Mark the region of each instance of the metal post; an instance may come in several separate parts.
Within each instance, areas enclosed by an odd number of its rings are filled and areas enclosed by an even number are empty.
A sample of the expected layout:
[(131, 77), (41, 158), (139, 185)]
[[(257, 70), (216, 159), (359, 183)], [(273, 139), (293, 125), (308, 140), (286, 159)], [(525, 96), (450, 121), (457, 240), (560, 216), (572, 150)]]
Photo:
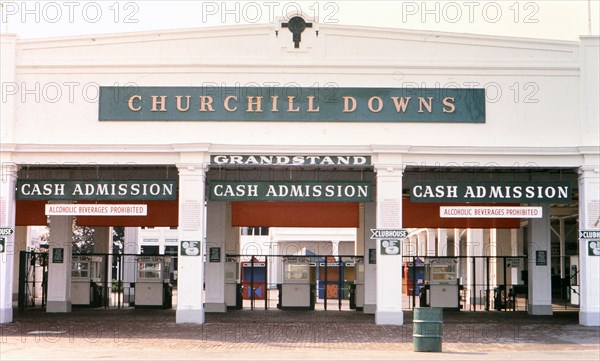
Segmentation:
[[(412, 258), (412, 291), (411, 288), (407, 286), (407, 290), (411, 290), (412, 302), (412, 308), (414, 311), (416, 300), (416, 291), (417, 279), (416, 275), (417, 271), (416, 264), (416, 258), (414, 255)], [(409, 265), (409, 274), (410, 272), (410, 263)]]
[(339, 257), (338, 262), (338, 292), (337, 290), (338, 298), (338, 308), (341, 312), (342, 306), (342, 300), (344, 288), (343, 287), (343, 275), (344, 273), (343, 268), (342, 257)]
[(327, 310), (328, 297), (327, 293), (328, 279), (328, 261), (327, 256), (325, 256), (324, 260), (324, 276), (325, 280), (324, 281), (324, 310)]
[(250, 282), (251, 302), (251, 310), (254, 310), (255, 298), (254, 279), (254, 256), (251, 256), (251, 278)]
[(473, 278), (472, 289), (472, 307), (475, 312), (476, 310), (476, 293), (477, 295), (476, 288), (476, 260), (475, 256), (472, 256), (472, 274)]
[(268, 293), (268, 279), (269, 281), (268, 273), (269, 275), (268, 268), (268, 258), (267, 256), (263, 256), (265, 257), (265, 291), (264, 289), (265, 297), (265, 310), (268, 310), (268, 304), (269, 300)]
[(490, 299), (489, 294), (490, 296), (490, 274), (489, 270), (490, 266), (490, 256), (486, 256), (486, 299), (485, 310), (489, 312)]
[(109, 306), (109, 297), (110, 297), (108, 285), (109, 279), (108, 281), (109, 271), (111, 265), (108, 264), (108, 254), (104, 254), (103, 256), (104, 266), (105, 264), (104, 285), (103, 290), (104, 298), (103, 302), (104, 308), (108, 308)]

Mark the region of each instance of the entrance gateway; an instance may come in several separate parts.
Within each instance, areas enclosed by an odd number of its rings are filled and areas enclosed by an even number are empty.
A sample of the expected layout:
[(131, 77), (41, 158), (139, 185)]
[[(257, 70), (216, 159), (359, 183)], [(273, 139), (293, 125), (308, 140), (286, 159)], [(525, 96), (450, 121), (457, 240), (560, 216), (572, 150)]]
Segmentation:
[[(177, 323), (203, 323), (205, 312), (227, 312), (231, 283), (251, 281), (245, 294), (257, 301), (262, 274), (241, 270), (266, 265), (265, 288), (275, 293), (281, 283), (281, 308), (292, 307), (291, 300), (318, 304), (328, 296), (346, 296), (347, 280), (354, 283), (356, 308), (373, 315), (377, 324), (403, 324), (403, 312), (414, 307), (440, 306), (462, 310), (525, 311), (534, 314), (551, 314), (556, 304), (579, 307), (581, 324), (600, 325), (597, 240), (577, 237), (579, 229), (593, 236), (599, 227), (598, 126), (598, 37), (586, 37), (568, 42), (439, 33), (425, 38), (403, 30), (341, 27), (309, 21), (300, 38), (292, 40), (283, 23), (226, 29), (196, 30), (127, 35), (127, 48), (122, 35), (28, 41), (2, 33), (2, 77), (10, 84), (0, 112), (3, 120), (0, 226), (15, 229), (14, 235), (1, 235), (0, 291), (0, 323), (13, 320), (11, 293), (17, 294), (18, 251), (27, 251), (28, 225), (49, 226), (47, 257), (31, 254), (25, 260), (48, 259), (34, 275), (47, 274), (46, 312), (69, 312), (74, 304), (124, 302), (126, 296), (137, 305), (167, 307), (171, 285)], [(70, 84), (99, 84), (97, 101), (74, 97), (29, 102), (37, 84)], [(303, 231), (312, 227), (353, 230), (353, 247), (305, 252), (320, 239), (338, 237), (324, 231), (316, 236)], [(73, 224), (94, 228), (95, 248), (87, 254), (74, 254), (82, 245), (71, 242)], [(110, 227), (123, 227), (124, 255), (109, 255)], [(408, 231), (406, 239), (371, 239), (371, 229)], [(254, 243), (241, 244), (243, 229), (261, 229)], [(282, 251), (263, 251), (277, 232)], [(354, 264), (354, 282), (348, 272), (342, 285), (340, 267), (349, 271)], [(334, 269), (338, 270), (337, 284), (330, 284)], [(215, 49), (208, 58), (200, 49)], [(278, 255), (282, 262), (260, 257)], [(182, 57), (175, 49), (189, 49)]]

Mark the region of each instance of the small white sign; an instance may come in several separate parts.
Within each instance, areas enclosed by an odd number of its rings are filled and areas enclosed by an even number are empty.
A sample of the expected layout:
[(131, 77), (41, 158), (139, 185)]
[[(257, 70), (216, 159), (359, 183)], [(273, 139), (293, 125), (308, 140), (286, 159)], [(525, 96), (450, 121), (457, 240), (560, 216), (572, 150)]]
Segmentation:
[(510, 207), (488, 206), (440, 206), (440, 217), (443, 218), (542, 218), (542, 207)]
[(9, 236), (13, 234), (14, 233), (14, 229), (10, 227), (0, 227), (0, 236)]
[(370, 239), (391, 239), (400, 240), (404, 239), (408, 237), (408, 231), (405, 229), (371, 229), (372, 234)]
[(147, 216), (147, 205), (143, 204), (45, 204), (45, 215), (48, 216)]

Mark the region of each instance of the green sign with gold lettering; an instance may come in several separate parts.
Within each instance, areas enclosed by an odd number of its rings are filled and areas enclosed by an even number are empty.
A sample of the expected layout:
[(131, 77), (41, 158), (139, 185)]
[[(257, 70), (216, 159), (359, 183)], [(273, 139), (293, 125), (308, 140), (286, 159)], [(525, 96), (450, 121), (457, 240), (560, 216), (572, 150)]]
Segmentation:
[(342, 88), (333, 85), (329, 87), (224, 87), (216, 86), (194, 87), (100, 87), (99, 102), (99, 121), (208, 121), (273, 122), (283, 121), (298, 122), (395, 122), (485, 123), (485, 90), (481, 88), (458, 89), (454, 88)]

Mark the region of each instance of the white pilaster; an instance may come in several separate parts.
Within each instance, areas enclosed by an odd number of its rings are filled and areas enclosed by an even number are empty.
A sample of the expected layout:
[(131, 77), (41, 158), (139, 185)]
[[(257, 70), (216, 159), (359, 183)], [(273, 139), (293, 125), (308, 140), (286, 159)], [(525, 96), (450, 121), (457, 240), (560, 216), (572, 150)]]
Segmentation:
[(417, 251), (417, 256), (421, 257), (427, 255), (427, 244), (426, 233), (424, 230), (420, 230), (417, 235), (417, 248), (416, 253)]
[[(187, 164), (178, 166), (179, 172), (179, 221), (178, 225), (179, 235), (178, 280), (178, 297), (176, 315), (176, 323), (204, 323), (203, 291), (204, 269), (203, 255), (205, 247), (205, 172), (203, 164)], [(200, 252), (196, 255), (186, 255), (182, 245), (201, 241)]]
[[(376, 276), (377, 274), (376, 309), (375, 320), (377, 325), (403, 325), (402, 299), (402, 256), (400, 251), (398, 255), (381, 255), (380, 249), (382, 240), (378, 240), (376, 249), (377, 259)], [(402, 228), (402, 182), (403, 170), (401, 166), (376, 166), (377, 178), (377, 209), (376, 222), (377, 228)]]
[(467, 304), (477, 304), (481, 302), (485, 281), (485, 269), (486, 265), (481, 257), (483, 254), (484, 233), (483, 229), (467, 229), (466, 255), (468, 257), (466, 264), (466, 282), (465, 286), (468, 291), (468, 295), (466, 301)]
[(207, 211), (206, 246), (207, 252), (212, 248), (219, 249), (220, 258), (218, 262), (209, 259), (210, 253), (207, 256), (207, 262), (205, 266), (205, 280), (206, 284), (205, 305), (205, 312), (215, 312), (219, 313), (226, 312), (225, 293), (225, 249), (226, 229), (229, 225), (226, 224), (226, 220), (227, 202), (207, 202)]
[(437, 230), (435, 229), (427, 229), (426, 232), (426, 238), (427, 236), (426, 245), (426, 254), (424, 255), (431, 256), (437, 256), (436, 245)]
[[(522, 256), (522, 236), (521, 241), (519, 244), (519, 234), (523, 235), (521, 234), (524, 232), (520, 229), (510, 229), (510, 256)], [(509, 270), (509, 276), (510, 284), (523, 284), (520, 280), (520, 276), (522, 269), (519, 267), (511, 267)]]
[(551, 282), (551, 261), (550, 263), (551, 250), (550, 217), (548, 205), (543, 205), (543, 213), (542, 218), (529, 220), (528, 235), (528, 251), (529, 255), (528, 262), (528, 290), (529, 294), (528, 305), (528, 312), (533, 315), (552, 315)]
[[(15, 234), (8, 236), (2, 236), (4, 239), (4, 244), (0, 253), (0, 323), (10, 323), (13, 319), (12, 298), (15, 249), (15, 242), (14, 240)], [(15, 230), (15, 187), (17, 176), (18, 168), (16, 164), (2, 163), (2, 177), (0, 185), (0, 226), (9, 227)]]
[[(600, 326), (600, 256), (590, 255), (588, 249), (589, 240), (579, 240), (580, 287), (580, 305), (579, 324), (586, 326)], [(598, 168), (580, 168), (579, 187), (579, 230), (589, 230), (600, 231), (600, 218), (598, 217), (600, 206), (600, 176)]]
[(16, 226), (14, 236), (14, 252), (13, 250), (14, 258), (13, 285), (13, 299), (17, 299), (18, 295), (18, 286), (20, 254), (21, 251), (26, 251), (28, 243), (29, 235), (29, 227), (25, 226)]
[[(71, 297), (70, 293), (71, 275), (72, 233), (72, 226), (73, 218), (69, 216), (53, 216), (49, 218), (49, 228), (50, 228), (49, 241), (48, 289), (46, 312), (51, 313), (60, 313), (71, 312)], [(57, 262), (53, 259), (56, 252), (62, 253), (62, 262)]]
[(369, 250), (375, 250), (377, 253), (378, 242), (371, 239), (371, 233), (369, 229), (376, 228), (376, 202), (371, 202), (369, 203), (364, 203), (364, 238), (365, 242), (364, 251), (364, 263), (365, 267), (364, 288), (364, 301), (363, 312), (367, 314), (376, 314), (377, 286), (377, 264), (369, 264)]
[(438, 247), (438, 256), (447, 256), (448, 254), (448, 234), (447, 229), (438, 229), (437, 231)]
[(134, 254), (137, 254), (138, 248), (138, 239), (139, 227), (124, 227), (124, 248), (123, 252), (126, 256), (123, 257), (123, 274), (122, 279), (125, 284), (124, 291), (125, 302), (133, 301), (134, 299), (135, 288), (130, 287), (131, 283), (135, 282), (135, 278), (136, 262)]

